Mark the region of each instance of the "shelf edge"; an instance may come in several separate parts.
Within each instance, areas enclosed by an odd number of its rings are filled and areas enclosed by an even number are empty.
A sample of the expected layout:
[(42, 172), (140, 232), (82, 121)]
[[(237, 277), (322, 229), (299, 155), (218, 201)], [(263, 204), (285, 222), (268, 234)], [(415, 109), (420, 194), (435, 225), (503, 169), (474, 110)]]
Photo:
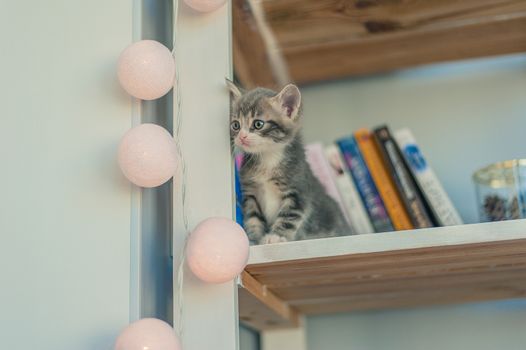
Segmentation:
[(503, 241), (521, 239), (526, 239), (526, 219), (520, 220), (442, 227), (405, 231), (390, 232), (299, 241), (257, 246), (251, 246), (248, 266), (261, 264), (347, 255), (434, 247)]
[[(239, 285), (241, 291), (245, 296), (244, 300), (251, 304), (240, 308), (240, 320), (249, 326), (258, 330), (265, 330), (279, 328), (287, 328), (298, 327), (300, 323), (300, 314), (286, 302), (278, 297), (247, 272), (243, 271), (240, 277), (241, 281)], [(255, 315), (262, 311), (269, 317), (265, 321), (261, 315)], [(256, 321), (253, 316), (258, 316)]]

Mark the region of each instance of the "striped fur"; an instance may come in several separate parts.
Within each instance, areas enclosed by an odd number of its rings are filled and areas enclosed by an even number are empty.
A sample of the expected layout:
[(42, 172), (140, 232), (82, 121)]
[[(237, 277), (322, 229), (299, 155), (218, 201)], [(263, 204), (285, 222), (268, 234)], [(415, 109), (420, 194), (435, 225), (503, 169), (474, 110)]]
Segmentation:
[(246, 231), (253, 244), (263, 244), (344, 235), (350, 231), (337, 203), (326, 194), (322, 186), (313, 174), (306, 160), (301, 134), (301, 94), (295, 85), (287, 85), (279, 94), (267, 89), (259, 88), (243, 93), (231, 83), (230, 85), (233, 98), (231, 118), (231, 139), (234, 145), (243, 151), (245, 160), (240, 172), (244, 198), (243, 207)]

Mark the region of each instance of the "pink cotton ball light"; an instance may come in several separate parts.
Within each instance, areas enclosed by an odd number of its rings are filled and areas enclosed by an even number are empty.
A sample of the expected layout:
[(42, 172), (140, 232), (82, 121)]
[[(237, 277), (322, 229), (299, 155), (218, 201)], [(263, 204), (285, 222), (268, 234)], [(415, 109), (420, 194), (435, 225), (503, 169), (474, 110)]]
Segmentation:
[(200, 12), (211, 12), (216, 10), (222, 7), (226, 2), (226, 0), (185, 0), (185, 3), (193, 9)]
[(173, 177), (177, 168), (177, 147), (173, 138), (167, 130), (157, 125), (146, 123), (133, 128), (128, 131), (121, 140), (118, 151), (118, 163), (123, 173), (130, 181), (138, 186), (145, 187), (155, 187), (163, 184)]
[(198, 278), (207, 283), (224, 283), (232, 280), (242, 272), (247, 263), (249, 255), (249, 241), (245, 232), (242, 227), (230, 219), (217, 217), (204, 220), (194, 229), (189, 238), (186, 254), (187, 254), (187, 262), (190, 269)]
[(167, 323), (158, 319), (152, 318), (146, 318), (135, 322), (126, 327), (120, 334), (117, 339), (113, 350), (181, 350), (181, 344), (172, 327)]
[(171, 52), (167, 47), (156, 41), (152, 40), (143, 40), (132, 44), (125, 49), (121, 54), (118, 63), (118, 78), (123, 88), (131, 95), (137, 98), (145, 100), (151, 100), (159, 98), (165, 95), (174, 86), (175, 72), (175, 62)]

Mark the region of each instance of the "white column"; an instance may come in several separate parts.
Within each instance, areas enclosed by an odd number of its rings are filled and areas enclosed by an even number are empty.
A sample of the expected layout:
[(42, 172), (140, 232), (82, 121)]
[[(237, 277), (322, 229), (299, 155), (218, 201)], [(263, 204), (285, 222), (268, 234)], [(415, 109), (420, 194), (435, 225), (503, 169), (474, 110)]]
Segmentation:
[(261, 350), (276, 350), (280, 349), (293, 350), (307, 350), (305, 327), (305, 320), (301, 320), (300, 326), (296, 328), (265, 331), (261, 332)]
[[(174, 129), (177, 124), (177, 118), (182, 117), (182, 126), (179, 138), (186, 164), (186, 211), (190, 229), (194, 228), (201, 220), (213, 216), (233, 217), (233, 201), (232, 168), (229, 141), (229, 99), (224, 80), (231, 75), (230, 20), (230, 5), (210, 14), (199, 14), (191, 10), (181, 0), (177, 31), (176, 60), (179, 67), (181, 106), (181, 115), (177, 116), (177, 93), (174, 94)], [(183, 322), (183, 349), (188, 350), (216, 349), (221, 350), (235, 350), (238, 346), (237, 289), (234, 282), (217, 285), (206, 284), (199, 281), (185, 268), (184, 279), (182, 316), (179, 312), (177, 285), (174, 285), (174, 321), (176, 330), (179, 322)], [(177, 265), (183, 246), (185, 235), (182, 214), (182, 179), (180, 173), (174, 180), (174, 237), (173, 241), (174, 261), (174, 281), (177, 281)]]

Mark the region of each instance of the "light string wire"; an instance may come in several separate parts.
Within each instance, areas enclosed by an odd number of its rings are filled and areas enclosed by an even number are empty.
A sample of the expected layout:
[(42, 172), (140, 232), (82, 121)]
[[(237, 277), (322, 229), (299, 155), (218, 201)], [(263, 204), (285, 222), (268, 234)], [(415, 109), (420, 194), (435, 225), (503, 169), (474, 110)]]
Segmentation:
[(184, 264), (186, 256), (186, 250), (189, 234), (189, 227), (186, 209), (186, 185), (187, 171), (180, 140), (182, 125), (182, 117), (180, 79), (179, 64), (175, 56), (176, 50), (177, 28), (179, 9), (179, 0), (173, 0), (172, 29), (172, 55), (175, 61), (175, 74), (174, 85), (176, 100), (176, 120), (174, 133), (174, 137), (176, 144), (178, 157), (180, 162), (181, 186), (181, 210), (185, 237), (182, 251), (180, 252), (177, 271), (177, 279), (175, 288), (177, 297), (177, 318), (174, 320), (177, 321), (176, 331), (182, 342), (183, 334), (183, 293), (184, 271)]

